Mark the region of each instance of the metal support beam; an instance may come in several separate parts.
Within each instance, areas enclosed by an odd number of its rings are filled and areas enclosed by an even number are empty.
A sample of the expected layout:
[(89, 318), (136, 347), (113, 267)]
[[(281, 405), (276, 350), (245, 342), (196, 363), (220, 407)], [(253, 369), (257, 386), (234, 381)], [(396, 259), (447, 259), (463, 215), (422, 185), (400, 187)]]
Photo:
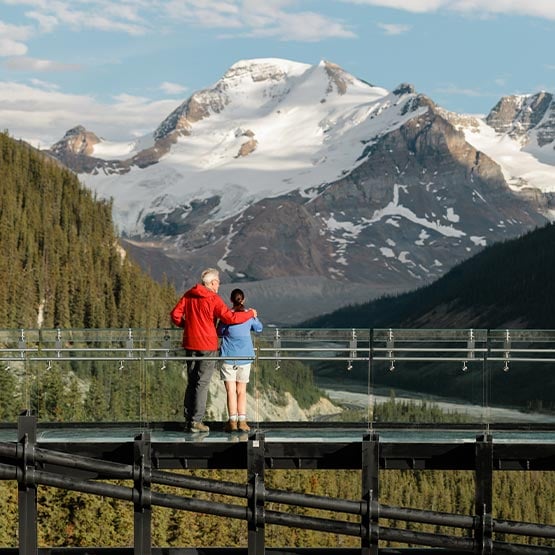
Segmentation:
[(379, 529), (379, 456), (379, 437), (376, 433), (364, 435), (362, 445), (362, 470), (361, 474), (362, 486), (362, 500), (365, 505), (365, 509), (362, 513), (361, 523), (364, 534), (361, 539), (361, 555), (378, 555)]
[(491, 434), (483, 434), (476, 437), (476, 458), (475, 463), (476, 467), (475, 482), (475, 513), (478, 518), (478, 526), (475, 531), (476, 549), (476, 553), (480, 555), (492, 555), (493, 551), (493, 523), (492, 514), (493, 492), (493, 444)]
[(34, 479), (35, 463), (34, 455), (36, 443), (36, 434), (37, 418), (29, 411), (24, 411), (18, 418), (18, 443), (23, 453), (20, 463), (21, 478), (18, 482), (19, 535), (19, 555), (37, 555), (38, 551), (37, 501), (37, 486)]
[(149, 431), (146, 431), (135, 437), (134, 446), (135, 471), (134, 482), (134, 487), (138, 494), (138, 501), (134, 503), (134, 551), (135, 555), (150, 555), (152, 551), (152, 538), (151, 529), (152, 519), (151, 496), (151, 437)]
[(257, 431), (250, 435), (247, 445), (248, 487), (248, 512), (249, 516), (248, 523), (248, 555), (264, 555), (265, 551), (265, 520), (264, 497), (264, 471), (265, 467), (264, 452), (264, 433)]

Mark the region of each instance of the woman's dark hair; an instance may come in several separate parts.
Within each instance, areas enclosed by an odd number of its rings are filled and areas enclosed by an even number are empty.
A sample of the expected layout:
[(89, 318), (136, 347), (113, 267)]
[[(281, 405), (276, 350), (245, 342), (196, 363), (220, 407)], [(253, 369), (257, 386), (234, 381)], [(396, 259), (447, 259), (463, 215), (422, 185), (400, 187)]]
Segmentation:
[(230, 295), (230, 299), (233, 305), (233, 308), (237, 311), (245, 310), (244, 303), (245, 295), (241, 289), (233, 289)]

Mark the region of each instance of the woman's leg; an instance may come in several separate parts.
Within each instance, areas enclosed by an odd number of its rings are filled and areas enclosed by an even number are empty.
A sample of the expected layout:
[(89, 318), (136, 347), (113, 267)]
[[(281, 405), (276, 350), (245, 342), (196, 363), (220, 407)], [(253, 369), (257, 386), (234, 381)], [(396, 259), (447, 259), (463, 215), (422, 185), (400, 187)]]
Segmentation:
[(242, 382), (236, 382), (236, 403), (237, 413), (241, 415), (246, 415), (247, 393), (246, 395), (247, 384)]
[(224, 381), (227, 397), (227, 405), (229, 417), (236, 417), (238, 413), (238, 403), (237, 386), (237, 382), (233, 381)]
[(224, 431), (228, 432), (233, 432), (237, 431), (237, 423), (238, 419), (237, 410), (237, 406), (236, 381), (225, 381), (224, 383), (226, 388), (227, 398), (227, 403), (229, 418), (227, 422), (224, 427)]

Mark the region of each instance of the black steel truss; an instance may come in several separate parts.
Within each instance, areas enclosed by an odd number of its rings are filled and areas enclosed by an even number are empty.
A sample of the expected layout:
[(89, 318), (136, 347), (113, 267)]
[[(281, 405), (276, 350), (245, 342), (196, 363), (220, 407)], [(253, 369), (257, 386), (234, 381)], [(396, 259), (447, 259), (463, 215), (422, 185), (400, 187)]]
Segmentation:
[[(478, 434), (474, 443), (381, 443), (377, 430), (361, 430), (360, 441), (336, 442), (266, 442), (264, 430), (254, 430), (246, 440), (231, 444), (227, 442), (152, 442), (149, 425), (132, 440), (120, 442), (48, 442), (48, 448), (37, 442), (37, 417), (27, 413), (19, 417), (17, 442), (0, 442), (0, 480), (17, 480), (19, 491), (19, 554), (24, 555), (44, 554), (127, 553), (140, 554), (245, 553), (258, 555), (265, 553), (331, 554), (330, 549), (266, 548), (263, 540), (266, 523), (360, 537), (360, 549), (334, 549), (332, 553), (375, 555), (379, 553), (490, 554), (554, 555), (555, 548), (515, 544), (495, 540), (496, 532), (555, 540), (555, 525), (507, 521), (492, 518), (492, 481), (495, 470), (555, 470), (555, 443), (495, 443), (490, 433)], [(37, 488), (39, 484), (125, 500), (134, 505), (134, 549), (94, 548), (37, 548)], [(475, 511), (473, 515), (462, 515), (410, 508), (385, 506), (379, 503), (379, 471), (388, 469), (471, 470), (475, 472)], [(248, 545), (244, 549), (234, 548), (161, 549), (151, 546), (151, 509), (154, 505), (244, 520), (248, 526)], [(355, 469), (361, 472), (362, 495), (360, 500), (340, 499), (266, 488), (264, 478), (266, 469)], [(247, 469), (247, 483), (241, 484), (183, 475), (170, 470), (199, 468)], [(466, 530), (465, 535), (434, 534), (379, 525), (381, 518), (441, 525)], [(336, 516), (357, 515), (357, 522), (333, 518), (318, 518), (267, 509), (269, 502), (332, 511)], [(186, 495), (187, 490), (217, 493), (247, 501), (246, 505), (203, 500)], [(379, 548), (380, 539), (422, 547), (402, 549)], [(152, 489), (157, 484), (173, 486), (184, 491), (183, 495), (163, 494)], [(108, 483), (103, 480), (130, 480), (133, 485), (129, 487)], [(0, 549), (0, 555), (16, 553), (15, 549)]]

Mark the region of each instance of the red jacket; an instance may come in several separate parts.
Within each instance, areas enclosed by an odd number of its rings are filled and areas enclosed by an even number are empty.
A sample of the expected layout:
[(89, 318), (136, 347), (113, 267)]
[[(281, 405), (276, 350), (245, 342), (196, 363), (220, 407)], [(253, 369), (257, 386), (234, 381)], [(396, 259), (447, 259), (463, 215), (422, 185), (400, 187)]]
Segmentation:
[(205, 351), (216, 351), (218, 347), (218, 337), (216, 331), (218, 319), (225, 324), (240, 324), (255, 316), (251, 309), (243, 312), (234, 312), (228, 308), (220, 296), (200, 283), (192, 288), (185, 292), (171, 312), (172, 322), (176, 325), (184, 328), (183, 337), (183, 347), (188, 350)]

